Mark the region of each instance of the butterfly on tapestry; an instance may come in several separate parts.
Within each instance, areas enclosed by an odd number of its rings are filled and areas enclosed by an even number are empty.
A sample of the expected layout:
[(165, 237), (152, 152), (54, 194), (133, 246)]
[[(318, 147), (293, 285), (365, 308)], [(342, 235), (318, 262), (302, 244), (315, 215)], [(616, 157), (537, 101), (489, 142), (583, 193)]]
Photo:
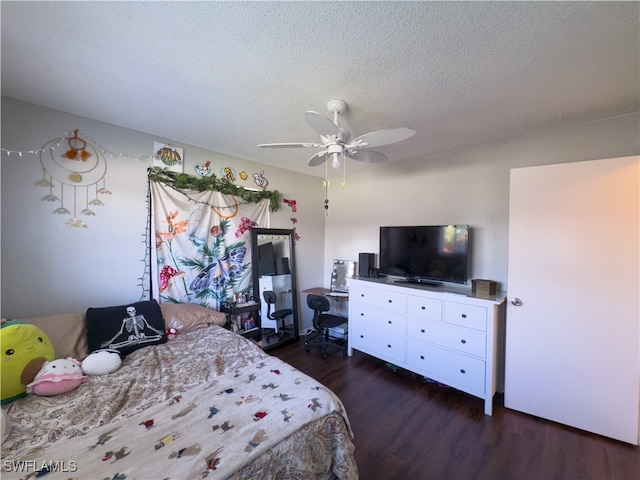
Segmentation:
[(268, 222), (268, 200), (263, 200), (258, 203), (240, 203), (235, 196), (212, 191), (190, 192), (188, 196), (159, 182), (151, 182), (152, 203), (156, 242), (157, 268), (154, 275), (160, 302), (197, 303), (217, 310), (221, 301), (237, 295), (252, 295), (250, 239), (250, 232), (253, 227), (264, 227)]

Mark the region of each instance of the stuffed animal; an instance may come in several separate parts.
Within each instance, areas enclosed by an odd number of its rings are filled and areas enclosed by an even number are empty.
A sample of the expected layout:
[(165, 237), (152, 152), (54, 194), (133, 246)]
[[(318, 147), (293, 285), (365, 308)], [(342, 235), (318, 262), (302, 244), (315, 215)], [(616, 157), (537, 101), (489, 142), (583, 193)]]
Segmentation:
[(115, 349), (104, 349), (100, 350), (97, 350), (91, 353), (83, 360), (81, 365), (83, 373), (90, 375), (102, 375), (111, 373), (117, 370), (122, 365), (122, 360), (120, 352)]
[(166, 329), (167, 337), (168, 341), (173, 339), (177, 336), (177, 332), (178, 333), (176, 328), (171, 327)]
[(27, 393), (32, 393), (41, 396), (49, 396), (56, 395), (70, 391), (78, 387), (82, 382), (84, 378), (81, 368), (81, 363), (73, 358), (57, 359), (52, 361), (46, 362), (30, 384), (27, 385)]
[(4, 404), (23, 396), (26, 394), (26, 385), (32, 381), (44, 363), (55, 358), (54, 349), (47, 335), (39, 328), (31, 324), (15, 321), (10, 321), (0, 325), (0, 340), (2, 359), (0, 366), (1, 388), (1, 403)]

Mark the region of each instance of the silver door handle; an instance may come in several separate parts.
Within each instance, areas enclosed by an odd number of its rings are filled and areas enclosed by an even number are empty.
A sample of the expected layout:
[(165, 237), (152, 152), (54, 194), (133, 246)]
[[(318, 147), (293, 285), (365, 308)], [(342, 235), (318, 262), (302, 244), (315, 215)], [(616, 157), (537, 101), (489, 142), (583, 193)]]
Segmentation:
[(518, 298), (516, 297), (511, 300), (512, 305), (516, 306), (520, 306), (522, 305), (522, 301)]

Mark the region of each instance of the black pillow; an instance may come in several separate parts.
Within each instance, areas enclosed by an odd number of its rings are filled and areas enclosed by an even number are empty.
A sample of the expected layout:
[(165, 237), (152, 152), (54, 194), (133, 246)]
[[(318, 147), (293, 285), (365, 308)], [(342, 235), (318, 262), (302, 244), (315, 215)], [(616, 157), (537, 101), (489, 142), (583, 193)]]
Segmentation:
[(88, 345), (89, 352), (107, 348), (117, 349), (122, 355), (126, 355), (138, 349), (151, 345), (165, 343), (167, 339), (164, 321), (159, 304), (155, 300), (138, 302), (119, 306), (100, 308), (89, 308), (86, 313), (86, 321)]

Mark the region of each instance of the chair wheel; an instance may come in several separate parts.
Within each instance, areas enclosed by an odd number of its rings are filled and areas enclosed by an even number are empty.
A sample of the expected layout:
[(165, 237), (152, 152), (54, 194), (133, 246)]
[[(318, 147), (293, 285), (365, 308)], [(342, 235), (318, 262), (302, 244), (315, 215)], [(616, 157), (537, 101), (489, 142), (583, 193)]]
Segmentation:
[(327, 354), (322, 354), (321, 357), (323, 360), (327, 358)]

